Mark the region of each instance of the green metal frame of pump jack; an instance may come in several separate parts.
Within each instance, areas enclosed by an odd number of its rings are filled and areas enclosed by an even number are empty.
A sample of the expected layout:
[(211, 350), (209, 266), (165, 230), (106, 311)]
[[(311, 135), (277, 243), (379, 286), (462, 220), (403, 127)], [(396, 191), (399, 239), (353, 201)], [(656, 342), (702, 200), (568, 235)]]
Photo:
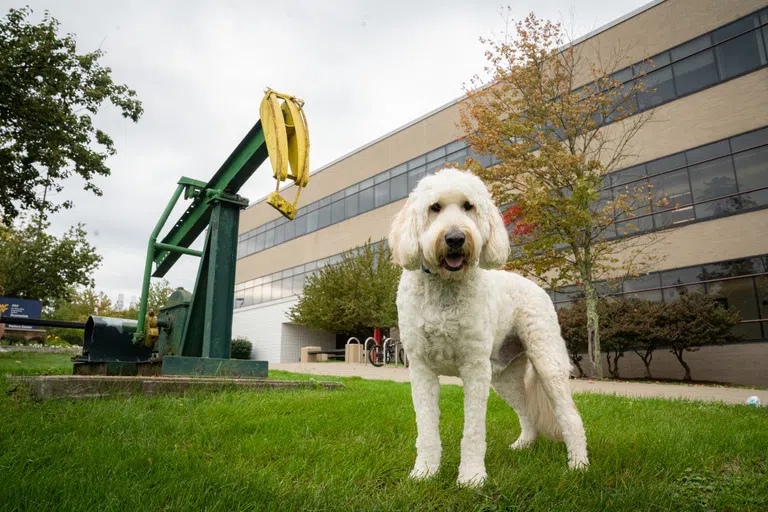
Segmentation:
[[(248, 205), (248, 200), (236, 194), (268, 156), (264, 133), (259, 120), (251, 129), (211, 179), (207, 183), (186, 177), (181, 178), (174, 193), (151, 234), (148, 245), (137, 321), (96, 317), (90, 318), (85, 330), (83, 355), (75, 358), (75, 374), (152, 374), (251, 377), (266, 378), (268, 367), (265, 361), (234, 360), (230, 358), (239, 212)], [(179, 288), (173, 293), (164, 307), (148, 316), (147, 301), (151, 277), (163, 277), (183, 254), (201, 257), (193, 293)], [(181, 194), (192, 202), (161, 241), (157, 240)], [(195, 250), (188, 247), (207, 229), (202, 251)], [(146, 325), (149, 318), (153, 325)]]

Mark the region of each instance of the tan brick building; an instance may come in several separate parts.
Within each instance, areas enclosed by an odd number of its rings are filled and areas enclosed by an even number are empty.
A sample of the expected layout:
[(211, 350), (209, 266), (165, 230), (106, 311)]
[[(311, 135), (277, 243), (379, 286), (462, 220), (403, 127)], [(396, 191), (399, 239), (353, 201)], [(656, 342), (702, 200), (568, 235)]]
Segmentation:
[[(655, 249), (662, 255), (654, 272), (623, 285), (622, 293), (658, 300), (673, 300), (682, 287), (715, 295), (741, 309), (745, 321), (738, 328), (746, 339), (728, 359), (728, 368), (717, 369), (719, 380), (768, 385), (768, 362), (765, 358), (768, 335), (768, 96), (768, 0), (662, 0), (648, 4), (578, 40), (586, 56), (620, 46), (628, 50), (632, 65), (652, 58), (656, 67), (644, 79), (656, 91), (640, 99), (639, 109), (654, 108), (654, 120), (632, 140), (637, 158), (628, 167), (612, 174), (607, 186), (624, 186), (633, 180), (649, 180), (660, 194), (667, 194), (681, 208), (651, 213), (640, 220), (643, 229), (664, 231), (664, 243)], [(288, 323), (285, 314), (302, 290), (304, 276), (340, 259), (340, 253), (367, 241), (386, 238), (391, 220), (418, 179), (451, 161), (463, 161), (472, 152), (462, 143), (457, 125), (459, 98), (313, 172), (311, 185), (302, 195), (301, 208), (294, 222), (288, 222), (262, 200), (255, 202), (241, 214), (235, 298), (234, 332), (254, 340), (254, 357), (276, 362), (298, 361), (300, 347), (309, 343), (329, 347), (336, 344), (334, 333), (316, 333)], [(631, 65), (614, 73), (618, 81), (632, 80)], [(702, 366), (714, 373), (716, 352), (707, 361), (705, 349), (697, 357), (706, 357)], [(553, 298), (559, 306), (572, 298), (566, 293), (554, 293)], [(477, 157), (486, 165), (494, 165), (493, 159)], [(670, 376), (678, 376), (670, 366)]]

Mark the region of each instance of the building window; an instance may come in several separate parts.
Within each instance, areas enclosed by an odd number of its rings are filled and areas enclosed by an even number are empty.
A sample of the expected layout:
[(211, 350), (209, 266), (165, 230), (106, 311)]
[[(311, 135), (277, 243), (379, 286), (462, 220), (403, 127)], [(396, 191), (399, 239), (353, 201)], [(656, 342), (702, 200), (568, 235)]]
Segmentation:
[(331, 204), (331, 223), (334, 224), (342, 221), (345, 217), (345, 200), (342, 199)]
[(390, 185), (389, 181), (388, 181), (375, 185), (374, 190), (375, 203), (375, 207), (377, 208), (389, 203), (390, 195)]
[(364, 213), (374, 208), (374, 193), (373, 188), (366, 188), (368, 189), (361, 190), (359, 194), (359, 212)]
[(408, 195), (408, 179), (407, 174), (401, 174), (391, 180), (391, 201), (394, 202), (404, 198)]
[(761, 206), (768, 204), (768, 146), (762, 147), (735, 154), (733, 158), (739, 190), (752, 190), (767, 187), (761, 190), (742, 195), (745, 208)]
[(717, 82), (717, 71), (715, 65), (714, 54), (711, 49), (685, 59), (672, 65), (675, 80), (676, 90), (679, 95), (686, 95), (713, 84)]
[[(705, 201), (737, 192), (735, 177), (731, 157), (724, 157), (689, 167), (694, 201), (698, 202)], [(697, 219), (726, 215), (737, 208), (738, 198), (731, 197), (707, 202), (694, 206)]]
[(345, 207), (345, 212), (346, 218), (350, 218), (358, 215), (358, 198), (359, 194), (355, 192), (355, 194), (347, 196), (344, 201)]
[(645, 110), (675, 98), (675, 90), (672, 69), (668, 67), (649, 73), (641, 79), (644, 86), (644, 91), (638, 93), (638, 106), (640, 110)]
[(330, 225), (331, 214), (331, 210), (330, 205), (321, 207), (318, 211), (318, 229), (321, 229)]
[[(748, 72), (766, 64), (766, 57), (761, 38), (760, 30), (754, 30), (719, 44), (716, 48), (720, 78), (724, 80)], [(760, 25), (756, 15), (733, 23), (715, 31), (713, 37), (715, 44)]]

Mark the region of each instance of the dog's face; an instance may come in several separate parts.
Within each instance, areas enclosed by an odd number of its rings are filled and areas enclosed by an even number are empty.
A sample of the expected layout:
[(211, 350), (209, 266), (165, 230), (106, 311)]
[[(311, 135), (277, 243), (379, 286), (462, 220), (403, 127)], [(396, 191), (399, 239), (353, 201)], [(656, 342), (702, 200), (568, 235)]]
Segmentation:
[(452, 169), (444, 169), (436, 174), (423, 178), (410, 195), (405, 205), (394, 220), (389, 237), (389, 243), (395, 263), (409, 270), (415, 270), (424, 265), (428, 270), (444, 279), (461, 279), (469, 267), (498, 268), (505, 264), (509, 253), (509, 238), (499, 211), (482, 181), (470, 173)]

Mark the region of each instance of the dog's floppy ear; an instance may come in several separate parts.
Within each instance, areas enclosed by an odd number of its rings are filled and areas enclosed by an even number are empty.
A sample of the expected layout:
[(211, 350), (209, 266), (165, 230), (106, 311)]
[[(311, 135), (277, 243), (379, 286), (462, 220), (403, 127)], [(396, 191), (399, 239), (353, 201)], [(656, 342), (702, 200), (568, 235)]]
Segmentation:
[(509, 254), (509, 236), (500, 213), (498, 209), (489, 196), (486, 201), (486, 216), (489, 223), (489, 235), (485, 242), (480, 254), (479, 264), (481, 268), (490, 269), (496, 269), (501, 267), (506, 264)]
[(388, 241), (392, 256), (392, 261), (396, 264), (408, 270), (417, 270), (421, 264), (421, 258), (419, 242), (419, 222), (417, 213), (413, 203), (415, 202), (409, 197), (406, 203), (393, 221), (388, 239)]

